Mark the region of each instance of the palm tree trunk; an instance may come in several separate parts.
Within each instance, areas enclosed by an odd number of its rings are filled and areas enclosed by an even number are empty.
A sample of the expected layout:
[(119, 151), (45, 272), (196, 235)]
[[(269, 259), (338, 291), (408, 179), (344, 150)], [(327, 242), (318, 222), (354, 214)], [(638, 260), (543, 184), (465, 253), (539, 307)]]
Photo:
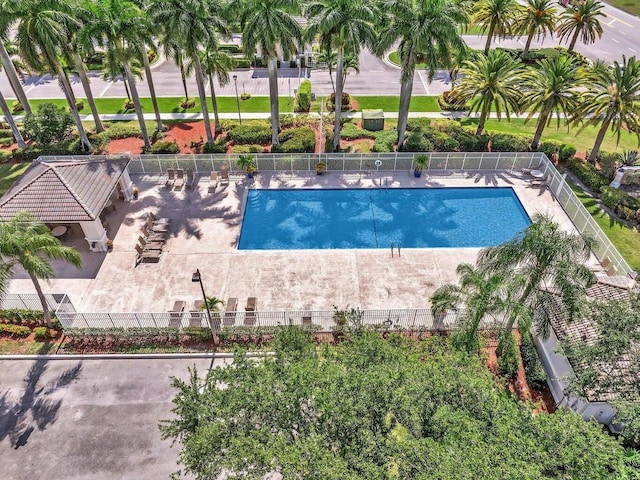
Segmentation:
[(124, 60), (123, 65), (127, 80), (130, 88), (132, 99), (141, 130), (145, 148), (149, 148), (151, 146), (146, 126), (138, 93), (131, 69), (127, 60)]
[(536, 131), (533, 138), (531, 146), (532, 150), (537, 150), (540, 140), (542, 134), (549, 118), (550, 112), (542, 111), (539, 116)]
[(528, 38), (523, 51), (523, 55), (526, 55), (529, 51), (535, 31), (535, 27), (532, 27), (529, 32)]
[(486, 45), (485, 43), (484, 55), (488, 55), (490, 48), (495, 29), (495, 23), (493, 20), (490, 25), (489, 32), (488, 30)]
[(187, 86), (185, 68), (184, 69), (184, 64), (181, 57), (180, 57), (178, 61), (181, 77), (181, 79), (185, 96), (185, 100), (189, 99)]
[(270, 101), (270, 108), (272, 127), (272, 145), (279, 145), (278, 136), (280, 130), (279, 119), (278, 75), (277, 70), (277, 58), (274, 56), (270, 56), (268, 60), (269, 81)]
[(30, 104), (18, 77), (18, 75), (14, 65), (4, 45), (4, 41), (0, 41), (0, 57), (12, 89), (21, 105), (22, 105), (26, 113), (33, 113)]
[(591, 163), (595, 164), (600, 149), (607, 132), (611, 119), (607, 117), (604, 119), (600, 129), (596, 137), (594, 145), (587, 160)]
[(141, 42), (140, 49), (143, 61), (143, 64), (146, 78), (150, 93), (152, 103), (156, 119), (157, 127), (157, 131), (162, 132), (163, 127), (158, 104), (149, 61), (147, 54), (146, 49), (144, 42)]
[(213, 110), (214, 116), (214, 129), (215, 135), (222, 133), (222, 128), (220, 123), (218, 109), (217, 98), (214, 87), (214, 76), (213, 72), (209, 71), (208, 73), (211, 93)]
[(335, 84), (333, 78), (333, 70), (331, 64), (329, 62), (328, 69), (333, 92), (335, 96), (336, 89)]
[(65, 73), (62, 68), (59, 62), (50, 59), (49, 62), (52, 68), (56, 72), (61, 87), (68, 103), (70, 111), (74, 119), (80, 138), (82, 151), (90, 151), (91, 145), (88, 139), (78, 112), (73, 94)]
[(208, 143), (214, 143), (214, 136), (211, 129), (208, 107), (203, 74), (198, 52), (197, 51), (193, 57), (195, 76), (200, 100), (204, 123), (205, 131)]
[(576, 29), (569, 46), (568, 49), (568, 53), (572, 53), (575, 47), (580, 31), (579, 29)]
[(412, 92), (415, 69), (415, 65), (406, 72), (402, 72), (401, 79), (401, 85), (398, 120), (398, 150), (401, 150), (404, 140), (406, 129), (409, 110)]
[(96, 127), (96, 132), (100, 133), (105, 130), (98, 113), (97, 109), (90, 85), (90, 82), (83, 63), (79, 54), (76, 50), (73, 54), (75, 64), (88, 102), (93, 116)]
[(0, 108), (2, 112), (5, 119), (9, 125), (12, 131), (14, 137), (17, 143), (20, 148), (24, 148), (27, 146), (14, 120), (10, 110), (2, 93), (0, 91)]
[(123, 73), (123, 84), (125, 88), (125, 91), (128, 101), (131, 101), (131, 95), (127, 79), (126, 74)]
[(476, 131), (476, 135), (481, 135), (483, 132), (486, 120), (487, 117), (489, 112), (490, 106), (488, 106), (483, 108), (479, 119), (478, 126)]
[(48, 328), (53, 328), (51, 316), (46, 299), (39, 282), (37, 278), (29, 272), (27, 272), (33, 283), (42, 306), (46, 323)]
[(342, 78), (343, 64), (343, 58), (344, 54), (342, 44), (338, 48), (336, 72), (336, 90), (334, 102), (335, 112), (334, 130), (333, 149), (334, 152), (338, 152), (340, 148), (341, 115), (341, 110), (343, 86)]

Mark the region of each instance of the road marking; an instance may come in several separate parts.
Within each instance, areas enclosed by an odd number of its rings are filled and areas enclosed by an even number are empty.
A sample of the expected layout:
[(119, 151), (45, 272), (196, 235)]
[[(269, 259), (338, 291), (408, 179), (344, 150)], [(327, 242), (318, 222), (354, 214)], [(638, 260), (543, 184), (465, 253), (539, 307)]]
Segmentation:
[(430, 95), (429, 88), (428, 90), (427, 84), (424, 79), (421, 71), (419, 70), (418, 69), (418, 73), (420, 80), (427, 95)]
[(369, 71), (369, 73), (384, 73), (384, 71)]
[(524, 46), (525, 44), (520, 40), (518, 40), (518, 43)]
[(98, 96), (99, 98), (104, 96), (109, 89), (114, 85), (114, 82), (109, 82), (105, 87), (99, 94)]
[(610, 39), (617, 43), (621, 43), (619, 41), (614, 38), (612, 38)]
[(618, 33), (619, 33), (626, 36), (627, 34), (627, 33), (621, 30), (619, 30)]
[(630, 28), (633, 28), (633, 25), (630, 24), (621, 19), (614, 16), (609, 13), (606, 13), (607, 17), (609, 17), (613, 19), (613, 21), (618, 21)]
[(628, 48), (631, 52), (636, 53), (636, 50), (633, 49), (629, 47), (630, 48)]

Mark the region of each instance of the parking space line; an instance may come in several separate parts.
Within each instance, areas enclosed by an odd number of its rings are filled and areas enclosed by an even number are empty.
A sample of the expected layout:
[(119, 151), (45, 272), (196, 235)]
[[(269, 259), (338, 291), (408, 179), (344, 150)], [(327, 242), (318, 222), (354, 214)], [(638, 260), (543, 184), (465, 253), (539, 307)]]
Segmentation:
[(427, 95), (430, 95), (429, 88), (428, 90), (427, 84), (424, 79), (421, 71), (419, 70), (418, 69), (418, 74), (424, 89)]

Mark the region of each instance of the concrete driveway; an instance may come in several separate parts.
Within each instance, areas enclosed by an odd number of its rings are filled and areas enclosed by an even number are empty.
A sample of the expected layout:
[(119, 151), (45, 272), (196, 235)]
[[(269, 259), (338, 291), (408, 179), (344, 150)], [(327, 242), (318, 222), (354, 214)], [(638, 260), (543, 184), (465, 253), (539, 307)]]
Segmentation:
[(77, 479), (106, 480), (121, 479), (150, 480), (164, 479), (177, 470), (178, 446), (171, 447), (169, 441), (161, 441), (158, 422), (171, 416), (173, 389), (170, 385), (170, 376), (188, 378), (188, 367), (194, 365), (203, 373), (211, 366), (212, 359), (127, 359), (82, 360), (78, 359), (10, 360), (0, 359), (0, 451), (3, 480)]

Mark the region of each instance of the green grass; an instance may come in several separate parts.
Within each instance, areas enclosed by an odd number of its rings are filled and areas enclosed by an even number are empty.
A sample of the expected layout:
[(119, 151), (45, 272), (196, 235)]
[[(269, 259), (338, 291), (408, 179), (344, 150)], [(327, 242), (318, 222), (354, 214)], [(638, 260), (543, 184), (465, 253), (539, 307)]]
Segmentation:
[(19, 176), (27, 169), (30, 164), (28, 163), (21, 163), (19, 164), (0, 164), (0, 195), (4, 194), (10, 187)]
[(607, 213), (599, 207), (598, 202), (583, 191), (579, 186), (574, 183), (569, 181), (571, 187), (578, 198), (587, 209), (596, 222), (621, 254), (633, 270), (640, 271), (640, 232), (613, 218)]
[(618, 8), (626, 11), (637, 16), (640, 16), (640, 3), (636, 0), (608, 0), (608, 3)]
[(18, 354), (21, 355), (44, 354), (55, 352), (58, 348), (60, 340), (51, 342), (31, 340), (12, 340), (2, 338), (4, 339), (0, 339), (0, 355), (14, 355)]
[[(397, 112), (399, 104), (399, 96), (356, 96), (355, 99), (358, 104), (358, 111), (366, 109), (380, 109), (391, 112)], [(437, 97), (431, 96), (413, 96), (411, 100), (410, 107), (410, 112), (441, 112), (437, 102)]]

